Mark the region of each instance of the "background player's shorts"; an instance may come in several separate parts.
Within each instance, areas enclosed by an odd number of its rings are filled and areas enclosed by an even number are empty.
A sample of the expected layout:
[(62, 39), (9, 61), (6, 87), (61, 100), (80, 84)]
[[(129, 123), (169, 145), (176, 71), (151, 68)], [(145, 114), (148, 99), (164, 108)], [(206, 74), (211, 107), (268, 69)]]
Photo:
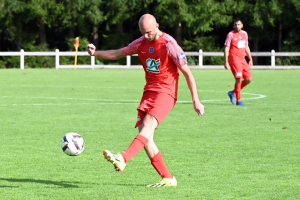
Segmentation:
[(239, 60), (241, 61), (230, 62), (230, 65), (232, 73), (235, 78), (251, 78), (252, 76), (250, 68), (247, 62), (245, 61), (247, 60)]
[(174, 98), (170, 95), (169, 94), (152, 91), (145, 91), (142, 97), (139, 107), (137, 108), (138, 112), (138, 116), (137, 121), (135, 127), (137, 127), (143, 123), (144, 118), (146, 115), (148, 113), (155, 117), (159, 124), (163, 121), (170, 111), (172, 110), (176, 103), (176, 99)]

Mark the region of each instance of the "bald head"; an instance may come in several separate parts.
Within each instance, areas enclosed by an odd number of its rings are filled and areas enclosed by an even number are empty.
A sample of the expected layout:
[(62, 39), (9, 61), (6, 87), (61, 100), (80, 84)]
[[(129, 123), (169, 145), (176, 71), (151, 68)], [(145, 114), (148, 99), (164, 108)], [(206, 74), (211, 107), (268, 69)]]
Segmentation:
[(155, 17), (152, 15), (148, 14), (144, 14), (143, 17), (142, 15), (139, 21), (139, 25), (138, 23), (139, 27), (141, 27), (150, 26), (154, 24), (155, 25), (157, 24), (156, 21)]
[(154, 41), (159, 38), (158, 34), (160, 31), (158, 29), (158, 25), (154, 16), (150, 14), (144, 14), (139, 20), (138, 24), (141, 32), (147, 40), (152, 41)]

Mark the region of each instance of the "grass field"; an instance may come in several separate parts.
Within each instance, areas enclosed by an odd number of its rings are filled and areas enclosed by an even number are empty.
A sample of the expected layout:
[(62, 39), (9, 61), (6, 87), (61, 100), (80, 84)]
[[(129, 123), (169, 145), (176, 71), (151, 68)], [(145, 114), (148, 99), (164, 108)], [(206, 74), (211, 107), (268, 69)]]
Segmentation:
[[(155, 135), (156, 142), (163, 154), (167, 165), (178, 181), (178, 187), (170, 188), (148, 188), (144, 185), (157, 182), (160, 178), (152, 167), (144, 151), (142, 151), (128, 163), (125, 172), (116, 173), (111, 165), (102, 158), (102, 150), (107, 149), (116, 152), (125, 150), (137, 133), (134, 127), (137, 113), (136, 109), (141, 96), (144, 83), (144, 75), (142, 70), (51, 70), (27, 69), (25, 70), (0, 70), (0, 131), (1, 135), (0, 146), (0, 199), (9, 200), (54, 200), (83, 199), (87, 200), (134, 199), (138, 200), (183, 199), (248, 199), (261, 200), (265, 199), (276, 200), (300, 199), (300, 71), (272, 71), (262, 70), (253, 71), (253, 81), (243, 92), (245, 107), (238, 107), (230, 104), (226, 92), (232, 89), (233, 81), (231, 72), (223, 70), (193, 70), (197, 83), (200, 97), (206, 109), (205, 116), (197, 117), (190, 102), (191, 98), (184, 79), (181, 75), (178, 103), (166, 119), (158, 128)], [(61, 137), (68, 132), (76, 132), (82, 135), (86, 143), (85, 151), (80, 156), (70, 157), (64, 154), (60, 147)]]

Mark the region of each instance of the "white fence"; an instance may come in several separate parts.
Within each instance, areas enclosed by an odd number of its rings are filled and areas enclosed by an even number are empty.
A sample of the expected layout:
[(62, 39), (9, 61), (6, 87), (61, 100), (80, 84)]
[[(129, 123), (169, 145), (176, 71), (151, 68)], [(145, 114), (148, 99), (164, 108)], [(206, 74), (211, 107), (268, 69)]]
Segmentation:
[[(20, 69), (24, 69), (25, 64), (24, 57), (27, 56), (55, 56), (55, 68), (58, 69), (75, 68), (75, 65), (60, 65), (60, 56), (75, 56), (76, 52), (60, 52), (58, 49), (54, 52), (25, 52), (23, 49), (19, 52), (0, 52), (0, 56), (20, 56)], [(300, 56), (300, 52), (276, 52), (273, 50), (270, 52), (252, 52), (252, 57), (258, 56), (265, 57), (270, 57), (271, 65), (259, 66), (257, 65), (253, 66), (253, 69), (300, 69), (300, 66), (275, 66), (275, 58), (279, 56), (289, 57)], [(190, 68), (197, 69), (222, 69), (225, 67), (222, 65), (203, 65), (203, 56), (222, 56), (225, 54), (222, 52), (204, 52), (200, 49), (199, 52), (185, 52), (187, 56), (198, 56), (198, 65), (189, 65)], [(95, 64), (95, 57), (91, 55), (91, 60), (89, 64), (81, 65), (76, 65), (76, 68), (89, 68), (93, 69), (100, 68), (142, 68), (142, 65), (131, 65), (131, 56), (127, 56), (126, 61), (126, 65), (99, 65)], [(88, 52), (77, 52), (78, 56), (89, 56)], [(132, 56), (137, 56), (136, 54)]]

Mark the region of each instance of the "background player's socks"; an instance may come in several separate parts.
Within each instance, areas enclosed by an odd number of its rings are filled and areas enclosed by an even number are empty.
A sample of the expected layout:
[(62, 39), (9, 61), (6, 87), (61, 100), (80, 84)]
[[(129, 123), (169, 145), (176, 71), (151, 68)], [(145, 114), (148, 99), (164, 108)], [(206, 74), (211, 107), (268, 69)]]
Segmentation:
[(145, 137), (141, 135), (137, 135), (134, 139), (130, 146), (124, 151), (121, 154), (126, 162), (127, 162), (133, 157), (148, 143), (148, 139)]
[(150, 159), (151, 161), (152, 166), (155, 168), (159, 175), (163, 178), (173, 178), (172, 174), (170, 172), (167, 167), (165, 163), (162, 155), (160, 151), (155, 155), (155, 156)]
[(246, 86), (250, 83), (249, 82), (245, 80), (243, 80), (241, 84), (241, 90)]
[(234, 93), (236, 94), (236, 100), (238, 103), (241, 99), (241, 87), (242, 83), (240, 82), (236, 82), (235, 85)]

